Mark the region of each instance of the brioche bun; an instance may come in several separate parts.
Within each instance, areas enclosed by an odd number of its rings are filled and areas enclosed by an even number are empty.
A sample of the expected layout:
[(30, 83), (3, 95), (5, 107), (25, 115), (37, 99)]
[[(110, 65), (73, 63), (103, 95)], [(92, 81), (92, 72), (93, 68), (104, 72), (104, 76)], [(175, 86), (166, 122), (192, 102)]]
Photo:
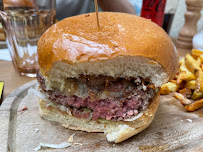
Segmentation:
[[(62, 86), (65, 86), (65, 80), (68, 78), (77, 78), (81, 75), (108, 76), (116, 78), (135, 78), (140, 77), (148, 80), (158, 88), (163, 84), (174, 77), (178, 68), (178, 58), (176, 49), (173, 43), (163, 29), (151, 21), (134, 15), (119, 13), (103, 12), (99, 14), (100, 26), (98, 29), (96, 22), (96, 17), (95, 13), (85, 14), (64, 19), (51, 27), (43, 34), (38, 43), (38, 60), (41, 72), (47, 83), (54, 81), (60, 82)], [(61, 111), (59, 108), (51, 107), (46, 107), (46, 101), (42, 100), (39, 101), (40, 113), (43, 118), (61, 123), (64, 127), (76, 130), (80, 130), (90, 132), (104, 132), (107, 136), (107, 140), (116, 143), (120, 142), (144, 130), (151, 122), (159, 104), (159, 90), (150, 102), (150, 104), (141, 117), (133, 121), (128, 122), (124, 121), (108, 121), (108, 123), (98, 123), (97, 121), (84, 119), (71, 116), (66, 112)]]
[(98, 30), (97, 26), (95, 13), (85, 14), (67, 18), (57, 23), (51, 27), (43, 34), (38, 43), (38, 49), (39, 65), (43, 76), (46, 76), (59, 81), (68, 77), (77, 77), (81, 74), (88, 75), (103, 75), (115, 77), (137, 77), (139, 76), (150, 79), (158, 88), (164, 83), (173, 78), (178, 68), (178, 58), (176, 49), (172, 41), (161, 27), (149, 20), (133, 15), (121, 13), (104, 12), (99, 13), (100, 27)]

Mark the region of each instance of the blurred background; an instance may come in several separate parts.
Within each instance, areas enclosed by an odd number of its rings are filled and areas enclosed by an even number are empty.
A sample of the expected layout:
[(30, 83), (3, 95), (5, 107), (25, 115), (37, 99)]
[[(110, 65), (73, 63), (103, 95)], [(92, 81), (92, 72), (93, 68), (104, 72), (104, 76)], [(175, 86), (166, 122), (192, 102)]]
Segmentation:
[[(92, 0), (65, 0), (67, 1), (60, 0), (56, 0), (56, 16), (58, 20), (60, 20), (66, 17), (72, 16), (95, 11), (94, 5), (94, 1)], [(185, 0), (167, 0), (166, 3), (165, 9), (169, 8), (170, 9), (174, 10), (174, 17), (172, 20), (170, 31), (167, 33), (173, 38), (177, 38), (180, 30), (184, 24), (185, 23), (184, 14), (186, 11), (186, 4)], [(128, 9), (132, 6), (130, 6), (131, 4), (134, 9), (135, 13), (137, 16), (141, 16), (141, 13), (143, 0), (115, 0), (111, 0), (112, 7), (108, 7), (109, 3), (105, 7), (103, 4), (103, 7), (99, 6), (99, 11), (117, 11), (130, 13), (134, 12), (130, 9), (128, 12)], [(201, 12), (201, 17), (198, 22), (197, 25), (197, 29), (198, 33), (202, 28), (203, 30), (203, 9)], [(115, 4), (119, 2), (117, 1), (120, 1), (120, 4)], [(68, 10), (65, 14), (64, 10)], [(128, 3), (129, 1), (130, 5), (125, 3)], [(175, 6), (171, 6), (174, 4), (175, 2)], [(77, 5), (81, 5), (79, 6), (77, 8)], [(98, 3), (101, 4), (101, 3), (102, 2)]]
[[(94, 5), (94, 1), (92, 0), (65, 0), (67, 1), (60, 0), (56, 0), (56, 16), (58, 20), (60, 20), (66, 17), (72, 16), (95, 11)], [(166, 3), (165, 10), (168, 6), (169, 7), (175, 3), (175, 7), (174, 5), (173, 8), (170, 9), (175, 9), (173, 13), (174, 13), (174, 17), (172, 20), (170, 31), (168, 32), (169, 36), (173, 38), (177, 38), (180, 30), (183, 26), (185, 22), (184, 14), (186, 11), (186, 5), (185, 0), (167, 0)], [(131, 4), (134, 9), (136, 15), (139, 16), (141, 15), (142, 6), (143, 0), (128, 0), (124, 0), (123, 3), (127, 3), (127, 2), (127, 1)], [(122, 4), (115, 4), (116, 3), (120, 0), (111, 0), (113, 5), (115, 5), (115, 8), (112, 9), (110, 8), (103, 7), (104, 11), (114, 11), (116, 10), (130, 13), (133, 11), (129, 11), (129, 12), (124, 9), (120, 9), (119, 6), (120, 5), (121, 8)], [(202, 28), (203, 30), (203, 9), (201, 12), (201, 17), (198, 22), (197, 25), (197, 29), (198, 33)], [(79, 7), (77, 8), (81, 8), (78, 10), (74, 9), (78, 3), (82, 3), (83, 8)], [(62, 11), (61, 10), (68, 10), (69, 13), (65, 13)], [(99, 7), (99, 11), (102, 11), (102, 9), (103, 8)], [(67, 8), (67, 6), (71, 6), (68, 9)], [(130, 6), (128, 4), (126, 6), (126, 7)]]
[[(175, 13), (173, 21), (172, 20), (172, 25), (170, 30), (169, 35), (170, 36), (173, 38), (177, 38), (178, 36), (178, 34), (180, 30), (183, 26), (185, 22), (184, 14), (186, 11), (186, 5), (185, 0), (179, 0), (177, 7), (177, 9)], [(201, 16), (198, 22), (197, 23), (197, 32), (201, 32), (199, 31), (203, 29), (203, 8), (201, 11)]]
[[(94, 0), (56, 0), (56, 16), (57, 20), (61, 20), (64, 18), (77, 15), (95, 11), (95, 9)], [(141, 14), (143, 0), (110, 0), (112, 1), (104, 0), (98, 0), (99, 6), (99, 11), (113, 11), (130, 13), (134, 13), (138, 16), (142, 15)], [(168, 31), (169, 36), (173, 38), (177, 38), (180, 30), (184, 24), (185, 23), (184, 14), (186, 11), (186, 0), (167, 0), (165, 8), (166, 10), (168, 6), (169, 8), (170, 9), (174, 9), (174, 16), (172, 20), (170, 31)], [(198, 22), (197, 25), (197, 31), (199, 32), (203, 27), (203, 10), (201, 10), (201, 17)], [(2, 29), (2, 25), (0, 23), (0, 40), (5, 40), (4, 34)], [(45, 3), (46, 0), (41, 0), (41, 3)], [(171, 8), (171, 4), (172, 6), (174, 2), (175, 3), (175, 4), (176, 5)], [(11, 1), (20, 1), (18, 0), (9, 0)], [(8, 1), (8, 0), (3, 0), (5, 1), (3, 2)]]

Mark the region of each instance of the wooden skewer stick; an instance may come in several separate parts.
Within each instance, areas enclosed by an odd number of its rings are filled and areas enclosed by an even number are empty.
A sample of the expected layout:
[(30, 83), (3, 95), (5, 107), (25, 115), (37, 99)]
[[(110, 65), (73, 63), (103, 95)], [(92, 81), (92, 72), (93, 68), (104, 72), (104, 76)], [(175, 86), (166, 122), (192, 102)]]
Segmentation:
[(98, 7), (97, 0), (93, 0), (95, 1), (95, 8), (97, 20), (97, 25), (99, 29), (99, 26), (100, 28), (99, 23), (98, 10)]

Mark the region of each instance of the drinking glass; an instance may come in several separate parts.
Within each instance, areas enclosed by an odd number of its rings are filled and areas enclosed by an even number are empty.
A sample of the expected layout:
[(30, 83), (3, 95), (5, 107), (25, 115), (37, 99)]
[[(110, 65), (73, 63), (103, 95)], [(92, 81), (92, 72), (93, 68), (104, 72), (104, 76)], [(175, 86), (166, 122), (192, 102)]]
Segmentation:
[(56, 4), (55, 0), (4, 0), (3, 6), (4, 10), (0, 11), (0, 15), (2, 19), (2, 22), (6, 36), (6, 41), (12, 60), (14, 67), (18, 71), (20, 75), (25, 75), (29, 77), (35, 77), (39, 67), (38, 66), (37, 47), (37, 43), (41, 36), (49, 27), (55, 23), (56, 9)]

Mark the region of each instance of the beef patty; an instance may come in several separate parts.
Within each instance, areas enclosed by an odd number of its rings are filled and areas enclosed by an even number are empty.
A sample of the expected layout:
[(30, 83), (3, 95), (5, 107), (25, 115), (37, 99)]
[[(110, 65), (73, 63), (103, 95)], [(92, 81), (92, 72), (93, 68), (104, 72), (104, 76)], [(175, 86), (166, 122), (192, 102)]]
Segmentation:
[[(110, 77), (98, 76), (99, 77), (89, 76), (81, 76), (77, 79), (72, 79), (68, 81), (74, 84), (69, 85), (70, 86), (74, 85), (75, 91), (70, 90), (69, 94), (63, 92), (58, 89), (52, 88), (54, 89), (47, 89), (44, 78), (41, 74), (38, 74), (37, 79), (40, 85), (41, 91), (47, 98), (55, 103), (68, 107), (71, 111), (72, 115), (81, 118), (87, 118), (95, 120), (101, 119), (117, 121), (121, 121), (136, 115), (143, 110), (145, 110), (149, 104), (150, 100), (154, 96), (155, 92), (155, 87), (151, 84), (145, 81), (140, 78), (134, 79), (127, 79), (119, 78), (115, 79)], [(82, 90), (83, 94), (82, 97), (77, 95), (78, 90)]]

